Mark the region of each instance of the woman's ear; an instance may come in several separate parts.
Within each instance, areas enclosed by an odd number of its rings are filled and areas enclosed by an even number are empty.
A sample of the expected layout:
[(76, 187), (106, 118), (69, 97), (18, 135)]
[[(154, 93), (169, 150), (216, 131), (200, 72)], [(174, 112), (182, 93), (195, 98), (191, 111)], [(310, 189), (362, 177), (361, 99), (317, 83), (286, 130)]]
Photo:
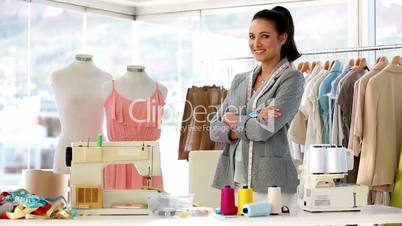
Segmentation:
[(279, 36), (279, 40), (282, 46), (283, 45), (285, 44), (287, 40), (288, 35), (286, 32), (284, 33)]

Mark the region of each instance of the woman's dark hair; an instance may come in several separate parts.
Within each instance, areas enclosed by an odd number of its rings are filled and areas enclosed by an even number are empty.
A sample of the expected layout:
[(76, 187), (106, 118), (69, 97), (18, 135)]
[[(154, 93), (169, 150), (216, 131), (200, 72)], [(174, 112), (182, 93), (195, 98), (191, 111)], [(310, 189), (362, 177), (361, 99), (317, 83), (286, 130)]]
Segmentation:
[(281, 6), (277, 6), (270, 10), (266, 9), (260, 11), (255, 14), (252, 20), (261, 19), (272, 21), (274, 22), (276, 29), (280, 35), (287, 32), (287, 40), (281, 49), (281, 59), (285, 57), (291, 62), (295, 60), (301, 56), (297, 49), (294, 39), (294, 26), (292, 17), (289, 11), (285, 8)]

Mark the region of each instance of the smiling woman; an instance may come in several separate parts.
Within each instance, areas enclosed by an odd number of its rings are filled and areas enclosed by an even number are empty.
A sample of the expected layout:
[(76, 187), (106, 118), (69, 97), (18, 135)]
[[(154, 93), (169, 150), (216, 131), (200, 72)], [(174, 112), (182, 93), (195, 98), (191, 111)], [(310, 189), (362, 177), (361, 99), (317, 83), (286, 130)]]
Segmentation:
[[(298, 183), (296, 169), (292, 162), (288, 144), (287, 129), (297, 110), (303, 93), (304, 79), (300, 72), (296, 71), (291, 63), (300, 56), (294, 41), (294, 27), (291, 14), (286, 8), (278, 6), (270, 10), (265, 9), (256, 13), (251, 22), (249, 29), (249, 47), (256, 60), (261, 63), (253, 71), (239, 74), (234, 78), (227, 97), (211, 123), (210, 135), (212, 140), (227, 143), (219, 160), (213, 184), (217, 189), (227, 185), (233, 185), (238, 188), (245, 185), (252, 188), (254, 192), (254, 201), (266, 200), (267, 187), (274, 186), (282, 187), (284, 204), (290, 207), (295, 207), (295, 194)], [(274, 114), (266, 114), (266, 110), (272, 110)]]

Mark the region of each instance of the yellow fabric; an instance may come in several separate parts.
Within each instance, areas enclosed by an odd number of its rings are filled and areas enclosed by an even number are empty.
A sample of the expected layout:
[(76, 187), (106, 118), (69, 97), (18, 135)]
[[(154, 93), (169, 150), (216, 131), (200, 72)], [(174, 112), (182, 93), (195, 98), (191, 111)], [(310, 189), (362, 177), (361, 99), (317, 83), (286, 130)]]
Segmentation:
[[(395, 184), (394, 185), (394, 189), (391, 195), (391, 206), (395, 207), (402, 208), (402, 155), (400, 155), (398, 169), (396, 176)], [(385, 226), (402, 226), (402, 224), (388, 224)], [(402, 147), (401, 145), (401, 150), (400, 154), (402, 153)], [(401, 143), (402, 145), (402, 140)]]
[[(397, 175), (396, 173), (396, 178), (394, 186), (394, 191), (392, 192), (391, 199), (391, 206), (402, 208), (402, 155), (400, 155), (399, 163), (398, 168)], [(401, 152), (402, 154), (402, 151)]]
[(28, 214), (37, 209), (38, 208), (29, 208), (23, 205), (18, 205), (14, 210), (13, 212), (7, 212), (6, 214), (9, 219), (18, 219), (23, 218)]

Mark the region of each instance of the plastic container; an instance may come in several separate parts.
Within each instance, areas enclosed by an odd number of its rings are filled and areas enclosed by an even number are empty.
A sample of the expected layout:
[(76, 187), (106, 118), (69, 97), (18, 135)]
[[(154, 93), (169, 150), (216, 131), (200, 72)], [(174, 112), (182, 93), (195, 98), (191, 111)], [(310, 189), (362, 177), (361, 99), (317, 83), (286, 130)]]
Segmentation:
[(178, 195), (166, 193), (149, 193), (147, 196), (148, 207), (150, 216), (159, 217), (172, 217), (176, 216), (180, 211), (187, 210), (193, 206), (194, 194)]

